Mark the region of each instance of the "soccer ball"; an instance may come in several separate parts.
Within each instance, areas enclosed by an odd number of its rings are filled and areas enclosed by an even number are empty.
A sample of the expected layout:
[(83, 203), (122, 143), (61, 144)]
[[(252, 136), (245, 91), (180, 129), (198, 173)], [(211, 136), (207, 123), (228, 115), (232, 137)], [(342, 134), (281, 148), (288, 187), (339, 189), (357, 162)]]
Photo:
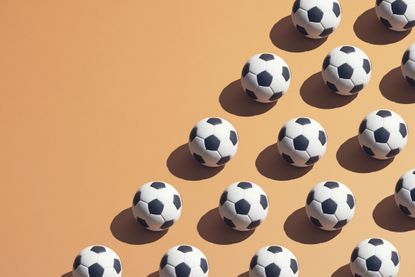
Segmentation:
[(189, 136), (189, 148), (191, 153), (195, 159), (197, 161), (201, 164), (210, 167), (216, 167), (221, 166), (228, 162), (236, 153), (238, 146), (238, 136), (236, 131), (232, 124), (221, 118), (212, 117), (210, 118), (206, 118), (198, 122), (192, 129)]
[(73, 263), (73, 269), (72, 271), (73, 277), (122, 277), (122, 267), (121, 262), (118, 256), (114, 251), (109, 248), (105, 246), (99, 245), (95, 245), (93, 246), (89, 246), (81, 250), (79, 254), (76, 257)]
[(262, 53), (253, 56), (246, 62), (242, 70), (241, 81), (242, 86), (246, 94), (252, 99), (258, 102), (264, 103), (268, 103), (276, 101), (286, 93), (289, 87), (291, 79), (291, 75), (289, 67), (283, 59), (273, 54), (267, 53)]
[(296, 0), (292, 8), (291, 18), (295, 26), (299, 32), (308, 37), (314, 39), (320, 39), (328, 36), (339, 26), (341, 19), (341, 8), (338, 0)]
[(367, 55), (360, 49), (354, 46), (346, 45), (345, 45), (334, 48), (325, 58), (322, 67), (322, 77), (327, 86), (335, 93), (346, 96), (353, 95), (362, 90), (368, 83), (371, 77), (371, 63)]
[(162, 258), (160, 264), (159, 273), (160, 277), (207, 277), (209, 272), (208, 260), (204, 254), (197, 248), (193, 246), (187, 245), (178, 245), (173, 247), (166, 252)]
[(316, 121), (310, 118), (302, 117), (295, 118), (287, 122), (281, 129), (278, 136), (278, 148), (280, 153), (285, 160), (292, 165), (298, 167), (305, 167), (310, 166), (317, 162), (322, 157), (326, 151), (327, 143), (327, 136), (325, 131), (321, 125)]
[(402, 73), (404, 77), (410, 85), (415, 87), (415, 44), (412, 44), (405, 52), (402, 58), (401, 69)]
[(350, 267), (353, 274), (353, 276), (370, 277), (394, 277), (398, 275), (400, 260), (399, 254), (394, 246), (386, 240), (379, 238), (371, 238), (363, 241), (355, 247), (351, 255)]
[(296, 258), (291, 251), (281, 246), (272, 245), (264, 247), (258, 250), (251, 260), (250, 264), (249, 273), (249, 277), (297, 277), (299, 272), (297, 259)]
[(376, 0), (376, 14), (379, 19), (385, 26), (391, 30), (396, 31), (405, 31), (410, 29), (415, 26), (415, 0)]
[(254, 229), (262, 223), (267, 218), (269, 203), (267, 195), (262, 189), (262, 188), (251, 182), (243, 181), (234, 183), (227, 187), (220, 197), (219, 210), (220, 215), (226, 224), (235, 230), (240, 231), (248, 231)]
[(173, 225), (179, 218), (181, 214), (182, 202), (180, 195), (174, 187), (165, 182), (156, 181), (144, 184), (136, 193), (134, 196), (132, 206), (132, 211), (134, 216), (139, 223), (147, 229), (153, 231), (162, 231), (167, 229)]
[(338, 230), (345, 226), (353, 218), (355, 211), (355, 198), (353, 194), (347, 186), (337, 181), (326, 181), (317, 184), (310, 192), (307, 197), (306, 204), (306, 212), (308, 217), (313, 224), (323, 230), (329, 231)]
[(394, 198), (395, 196), (395, 201), (398, 206), (403, 213), (415, 219), (415, 169), (411, 169), (413, 170), (408, 171), (403, 175), (402, 175), (396, 184)]
[(408, 130), (406, 123), (399, 115), (392, 111), (388, 110), (378, 110), (369, 113), (361, 123), (359, 129), (358, 139), (362, 148), (366, 153), (374, 158), (383, 160), (395, 157), (407, 144)]

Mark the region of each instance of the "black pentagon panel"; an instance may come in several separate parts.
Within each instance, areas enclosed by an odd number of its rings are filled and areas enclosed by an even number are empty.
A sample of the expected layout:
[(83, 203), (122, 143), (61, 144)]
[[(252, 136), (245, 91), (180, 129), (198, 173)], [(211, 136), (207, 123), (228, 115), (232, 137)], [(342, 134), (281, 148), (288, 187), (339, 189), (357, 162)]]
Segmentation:
[(376, 0), (376, 5), (379, 6), (383, 1), (384, 0)]
[(334, 227), (334, 229), (340, 229), (346, 225), (348, 221), (346, 220), (342, 220), (338, 221)]
[(406, 64), (409, 60), (410, 56), (410, 51), (408, 50), (406, 50), (402, 58), (401, 62), (402, 64)]
[(160, 262), (159, 268), (162, 269), (167, 265), (168, 261), (168, 256), (166, 253), (162, 258)]
[(399, 257), (397, 252), (393, 251), (391, 253), (391, 260), (396, 267), (399, 263)]
[(353, 69), (349, 64), (345, 63), (346, 64), (343, 64), (337, 68), (338, 74), (340, 78), (345, 79), (350, 79), (352, 77), (353, 73)]
[(334, 29), (331, 27), (329, 28), (327, 28), (322, 31), (324, 32), (321, 32), (319, 36), (322, 37), (326, 37), (330, 35), (332, 32), (333, 34)]
[(236, 227), (232, 221), (232, 220), (229, 219), (225, 217), (223, 219), (226, 224), (232, 228), (235, 228)]
[(160, 227), (160, 229), (164, 229), (163, 230), (170, 228), (174, 223), (174, 220), (167, 220), (169, 221), (165, 221)]
[(230, 156), (224, 156), (226, 157), (222, 157), (217, 163), (217, 165), (223, 165), (229, 161), (230, 160)]
[(100, 264), (96, 263), (92, 265), (88, 268), (89, 277), (102, 277), (104, 273), (104, 269)]
[(253, 229), (260, 225), (261, 221), (259, 220), (255, 220), (257, 221), (252, 221), (247, 227), (247, 229)]
[(330, 189), (332, 189), (339, 188), (339, 184), (337, 182), (331, 181), (327, 181), (329, 182), (325, 182), (324, 185), (326, 187)]
[(403, 187), (403, 180), (401, 177), (396, 184), (395, 188), (395, 192), (398, 193)]
[(182, 204), (179, 195), (176, 195), (176, 193), (173, 197), (173, 204), (175, 205), (176, 209), (180, 209)]
[(200, 267), (205, 274), (208, 270), (208, 264), (206, 259), (202, 258), (201, 257), (200, 263)]
[(321, 9), (317, 7), (314, 7), (307, 11), (308, 15), (308, 18), (310, 22), (314, 22), (318, 23), (321, 22), (322, 18), (324, 14), (322, 10), (321, 12)]
[(245, 200), (246, 199), (241, 199), (235, 203), (235, 209), (237, 214), (242, 215), (247, 215), (249, 212), (251, 206), (250, 203)]
[(404, 139), (407, 135), (407, 128), (405, 124), (404, 123), (400, 123), (399, 130), (399, 131), (401, 134)]
[(197, 135), (197, 127), (196, 127), (192, 128), (192, 129), (189, 135), (189, 141), (193, 141), (194, 139)]
[(415, 201), (415, 189), (413, 189), (410, 191), (411, 199), (414, 203)]
[(199, 155), (195, 153), (194, 152), (193, 156), (195, 160), (202, 164), (206, 163), (205, 162), (203, 158), (201, 158), (203, 157)]
[(371, 65), (369, 60), (368, 59), (364, 59), (363, 61), (363, 65), (362, 66), (366, 73), (367, 73), (368, 75), (371, 70)]
[(268, 247), (267, 251), (268, 251), (274, 254), (281, 253), (283, 251), (281, 247), (277, 246), (271, 246), (269, 247)]
[(366, 130), (367, 126), (367, 120), (365, 119), (360, 123), (359, 128), (359, 134), (361, 134)]
[(366, 266), (369, 271), (379, 271), (380, 268), (382, 264), (382, 261), (376, 256), (370, 256), (366, 261)]
[(282, 69), (282, 75), (286, 82), (287, 81), (290, 79), (290, 72), (288, 68), (289, 67), (283, 66)]
[(378, 238), (373, 238), (369, 240), (368, 243), (374, 245), (372, 246), (376, 246), (383, 245), (384, 244), (383, 240)]
[(119, 259), (114, 259), (113, 266), (114, 270), (118, 273), (122, 272), (121, 271), (121, 263)]
[(405, 214), (407, 215), (411, 215), (411, 213), (408, 208), (402, 205), (399, 205), (400, 210)]
[(284, 160), (291, 164), (295, 163), (294, 162), (290, 156), (284, 153), (281, 154), (281, 155)]
[(306, 165), (311, 165), (317, 162), (320, 158), (319, 156), (315, 156), (311, 157), (307, 160)]
[(164, 204), (159, 200), (158, 199), (154, 199), (148, 203), (148, 207), (150, 214), (155, 215), (160, 215), (162, 212), (164, 208)]
[(252, 270), (257, 264), (258, 256), (256, 255), (254, 256), (253, 257), (250, 262), (250, 269)]
[(358, 257), (359, 248), (357, 246), (352, 252), (350, 260), (352, 261), (350, 262), (354, 262)]
[(301, 118), (297, 118), (295, 122), (301, 125), (304, 125), (311, 124), (311, 120), (309, 118), (299, 117)]
[(395, 156), (400, 153), (400, 149), (398, 148), (396, 149), (392, 149), (386, 156), (386, 157), (391, 158)]
[(350, 93), (352, 94), (355, 94), (363, 89), (364, 85), (362, 84), (358, 84), (360, 85), (356, 85), (351, 89)]
[(380, 20), (383, 25), (389, 28), (392, 28), (392, 26), (388, 20), (382, 17), (380, 17)]
[(242, 77), (245, 77), (249, 72), (250, 64), (248, 63), (246, 63), (243, 68), (241, 74)]
[(207, 150), (216, 151), (218, 150), (220, 144), (220, 140), (214, 135), (211, 135), (204, 140), (205, 147)]
[(133, 202), (133, 206), (136, 206), (140, 200), (141, 196), (141, 191), (139, 191), (134, 195)]
[(271, 101), (275, 101), (282, 97), (283, 93), (282, 92), (279, 92), (275, 93), (267, 100)]
[(145, 220), (139, 217), (136, 218), (136, 219), (139, 224), (146, 228), (150, 227), (149, 226)]
[(73, 263), (73, 268), (74, 270), (78, 268), (81, 263), (81, 257), (79, 254), (75, 259)]
[(333, 9), (332, 7), (333, 13), (337, 16), (335, 17), (339, 17), (341, 13), (341, 9), (339, 3), (335, 2), (333, 2)]
[(106, 252), (106, 251), (105, 247), (101, 246), (93, 246), (91, 249), (91, 251), (97, 253), (97, 254)]
[(378, 111), (377, 111), (376, 115), (380, 116), (380, 117), (384, 118), (392, 116), (392, 113), (388, 110), (380, 110)]
[(271, 85), (273, 79), (272, 75), (268, 72), (267, 71), (263, 71), (257, 75), (257, 81), (259, 85), (259, 86), (268, 87)]
[(265, 195), (261, 195), (260, 198), (260, 203), (264, 210), (265, 209), (268, 207), (268, 201), (266, 196)]
[(391, 4), (392, 8), (392, 10), (393, 14), (398, 15), (404, 15), (407, 9), (407, 4), (402, 0), (396, 0)]
[(351, 210), (352, 209), (355, 207), (355, 201), (353, 196), (349, 194), (348, 193), (346, 202)]
[(177, 250), (183, 253), (188, 253), (193, 251), (193, 248), (191, 246), (187, 245), (182, 245), (178, 247)]
[(344, 46), (340, 48), (340, 51), (346, 53), (346, 54), (356, 52), (355, 48), (352, 46)]
[(268, 265), (265, 268), (266, 277), (267, 276), (279, 276), (280, 272), (281, 272), (281, 268), (277, 265), (274, 263), (272, 263)]
[(308, 35), (308, 33), (305, 28), (299, 25), (296, 25), (296, 28), (300, 33), (304, 35)]
[(323, 65), (322, 66), (323, 70), (327, 68), (330, 64), (330, 60), (331, 58), (328, 54), (323, 61)]
[(282, 141), (283, 139), (286, 135), (286, 127), (283, 127), (279, 132), (278, 137), (278, 141)]
[(233, 145), (236, 145), (238, 141), (237, 135), (235, 131), (231, 130), (229, 136), (229, 138)]
[(312, 204), (311, 203), (314, 199), (314, 191), (310, 191), (306, 199), (306, 204), (308, 205)]
[(153, 182), (150, 186), (158, 190), (158, 189), (162, 189), (166, 187), (166, 185), (162, 182)]
[(412, 86), (415, 86), (415, 80), (407, 76), (405, 78), (408, 83)]
[(291, 259), (290, 262), (290, 267), (292, 271), (294, 274), (297, 273), (298, 269), (298, 264), (296, 260), (295, 259)]
[(407, 29), (408, 30), (414, 27), (415, 27), (415, 20), (411, 20), (413, 21), (409, 21), (404, 27), (404, 29)]
[(220, 199), (219, 203), (221, 206), (225, 204), (224, 203), (228, 200), (227, 199), (228, 192), (226, 191), (224, 191), (221, 196)]
[(256, 100), (257, 98), (256, 94), (252, 91), (247, 89), (245, 91), (246, 93), (251, 99)]
[(326, 85), (333, 91), (337, 92), (338, 90), (336, 86), (334, 86), (336, 85), (330, 82), (326, 82)]
[(310, 220), (314, 225), (318, 227), (322, 227), (322, 225), (319, 220), (311, 216), (310, 219)]
[(175, 267), (175, 269), (176, 277), (186, 277), (190, 276), (191, 268), (185, 263), (181, 263)]
[(245, 190), (245, 189), (249, 189), (252, 188), (252, 184), (249, 182), (240, 182), (237, 184), (237, 188), (238, 187)]
[(390, 135), (389, 131), (388, 131), (383, 127), (382, 127), (378, 129), (374, 132), (375, 141), (379, 143), (387, 143), (387, 142), (389, 139)]
[(328, 199), (322, 202), (322, 207), (323, 213), (328, 214), (334, 214), (336, 211), (337, 207), (337, 203), (331, 199)]
[(293, 140), (294, 146), (295, 149), (301, 151), (305, 151), (307, 148), (309, 144), (309, 140), (303, 135), (300, 135)]
[(210, 118), (206, 121), (210, 124), (213, 125), (217, 125), (222, 124), (222, 120), (219, 118), (211, 117), (213, 118)]
[(259, 58), (260, 59), (264, 60), (265, 61), (275, 60), (274, 59), (274, 55), (268, 53), (264, 53), (260, 55)]
[(364, 151), (366, 153), (371, 156), (372, 156), (376, 155), (374, 153), (371, 149), (371, 148), (368, 147), (363, 145), (362, 148)]
[(296, 0), (293, 5), (292, 9), (292, 13), (295, 13), (299, 8), (300, 10), (300, 4), (301, 0)]

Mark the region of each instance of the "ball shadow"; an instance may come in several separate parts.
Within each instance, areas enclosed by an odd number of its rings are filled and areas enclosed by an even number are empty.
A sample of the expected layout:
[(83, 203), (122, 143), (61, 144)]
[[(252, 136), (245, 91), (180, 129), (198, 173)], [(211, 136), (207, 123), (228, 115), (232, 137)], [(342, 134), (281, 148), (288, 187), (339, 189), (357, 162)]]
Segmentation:
[(165, 235), (169, 231), (167, 230), (159, 232), (148, 231), (137, 222), (134, 219), (131, 208), (127, 208), (122, 211), (115, 217), (111, 223), (110, 228), (111, 232), (116, 239), (125, 243), (137, 245), (150, 243), (156, 241)]
[(317, 72), (308, 78), (303, 84), (300, 89), (300, 94), (303, 100), (308, 104), (315, 107), (323, 109), (331, 109), (340, 107), (345, 105), (349, 103), (355, 99), (358, 94), (350, 96), (346, 96), (338, 95), (331, 91), (325, 84), (321, 75), (321, 72)]
[(187, 180), (201, 180), (206, 179), (212, 177), (220, 172), (224, 167), (224, 166), (212, 168), (201, 165), (194, 160), (188, 148), (188, 144), (183, 144), (173, 151), (169, 156), (167, 160), (166, 164), (170, 172), (177, 177)]
[(311, 50), (316, 48), (323, 44), (327, 39), (327, 38), (318, 39), (318, 40), (308, 38), (298, 32), (295, 28), (291, 19), (291, 16), (286, 16), (277, 22), (272, 28), (269, 35), (272, 42), (275, 46), (283, 50), (291, 52), (303, 52)]
[(219, 97), (219, 101), (223, 109), (232, 114), (240, 116), (252, 116), (261, 114), (266, 112), (276, 105), (277, 102), (269, 103), (260, 103), (253, 100), (248, 97), (244, 92), (241, 84), (239, 79), (234, 81), (224, 88)]
[(377, 18), (375, 8), (371, 8), (360, 15), (355, 22), (353, 28), (355, 33), (358, 38), (366, 42), (373, 44), (381, 45), (393, 43), (400, 41), (408, 35), (411, 31), (399, 32), (390, 30), (383, 25)]
[(152, 273), (147, 276), (148, 277), (159, 277), (160, 276), (158, 271), (156, 271)]
[(246, 239), (253, 234), (255, 230), (244, 232), (236, 231), (227, 226), (223, 221), (220, 216), (218, 208), (214, 208), (207, 212), (199, 221), (197, 225), (197, 230), (200, 236), (207, 241), (211, 242), (211, 243), (223, 245), (237, 243), (242, 241)]
[(306, 212), (304, 207), (299, 209), (298, 209), (290, 215), (289, 215), (284, 224), (284, 230), (288, 237), (293, 240), (305, 244), (316, 244), (325, 242), (330, 240), (337, 236), (342, 230), (332, 231), (325, 231), (321, 230), (316, 227), (308, 220)]
[(265, 177), (275, 180), (290, 180), (298, 178), (308, 173), (312, 168), (312, 166), (302, 168), (293, 166), (289, 164), (283, 159), (279, 153), (277, 142), (265, 148), (258, 156), (255, 163), (257, 170)]
[(381, 92), (384, 97), (391, 101), (403, 104), (408, 104), (415, 103), (415, 89), (409, 85), (402, 75), (400, 67), (397, 67), (388, 72), (382, 79), (379, 86)]
[(243, 273), (242, 273), (237, 276), (239, 277), (249, 277), (249, 272), (248, 271)]
[(395, 232), (404, 232), (411, 231), (415, 230), (415, 220), (407, 216), (401, 212), (395, 203), (393, 194), (385, 198), (380, 202), (378, 203), (373, 212), (373, 217), (377, 225), (384, 229)]
[(391, 163), (392, 163), (393, 159), (383, 160), (378, 160), (371, 157), (366, 154), (361, 148), (358, 141), (358, 137), (354, 136), (342, 144), (336, 153), (336, 157), (339, 164), (344, 168), (350, 171), (358, 173), (368, 173), (378, 171), (385, 168)]
[(349, 264), (345, 264), (347, 265), (344, 265), (335, 271), (331, 276), (332, 277), (353, 277), (353, 275), (350, 269), (350, 268)]
[(60, 276), (62, 277), (73, 277), (72, 271), (70, 271), (66, 273), (62, 275)]

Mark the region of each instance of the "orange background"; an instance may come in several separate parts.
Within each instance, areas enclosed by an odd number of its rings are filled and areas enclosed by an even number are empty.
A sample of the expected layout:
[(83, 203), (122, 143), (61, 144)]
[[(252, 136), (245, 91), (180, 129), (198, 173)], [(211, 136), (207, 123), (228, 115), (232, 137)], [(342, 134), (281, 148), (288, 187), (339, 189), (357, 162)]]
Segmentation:
[[(96, 243), (108, 245), (120, 255), (124, 266), (124, 276), (155, 276), (162, 253), (175, 244), (188, 243), (199, 247), (209, 258), (211, 276), (246, 276), (250, 258), (258, 248), (268, 244), (281, 244), (292, 250), (299, 260), (301, 276), (351, 277), (346, 265), (353, 247), (368, 236), (380, 236), (391, 241), (399, 249), (402, 260), (400, 276), (413, 276), (412, 265), (415, 223), (398, 213), (391, 198), (396, 180), (407, 170), (414, 167), (415, 135), (410, 133), (408, 147), (391, 163), (369, 160), (358, 148), (355, 136), (361, 119), (373, 109), (389, 108), (399, 113), (411, 127), (415, 126), (413, 106), (415, 94), (403, 81), (398, 68), (403, 51), (412, 42), (413, 34), (396, 34), (385, 30), (375, 19), (372, 1), (342, 1), (343, 19), (337, 31), (325, 41), (312, 41), (303, 38), (294, 31), (289, 18), (292, 1), (104, 1), (3, 1), (0, 10), (0, 125), (2, 130), (0, 138), (0, 181), (2, 188), (1, 212), (2, 216), (0, 276), (69, 276), (73, 259), (81, 248)], [(324, 179), (336, 179), (348, 185), (355, 194), (358, 204), (354, 220), (339, 233), (323, 233), (311, 227), (305, 219), (303, 207), (306, 195), (313, 185)], [(209, 170), (198, 166), (189, 157), (185, 144), (191, 127), (203, 117), (218, 116), (228, 119), (239, 131), (240, 141), (238, 155), (222, 170)], [(216, 208), (220, 194), (231, 182), (243, 179), (250, 180), (262, 185), (271, 202), (269, 217), (253, 234), (233, 233), (219, 221)], [(290, 65), (293, 77), (289, 92), (274, 106), (259, 105), (242, 96), (238, 79), (245, 60), (253, 54), (267, 51), (277, 53)], [(133, 195), (142, 183), (155, 179), (164, 180), (174, 185), (182, 195), (184, 207), (180, 221), (165, 234), (148, 233), (134, 223), (129, 210)], [(288, 119), (301, 115), (310, 116), (323, 124), (329, 136), (328, 150), (324, 158), (310, 170), (294, 169), (283, 163), (277, 154), (275, 144), (279, 129)], [(372, 81), (355, 99), (331, 95), (322, 83), (319, 73), (323, 57), (338, 44), (352, 44), (361, 48), (369, 55), (373, 64)]]

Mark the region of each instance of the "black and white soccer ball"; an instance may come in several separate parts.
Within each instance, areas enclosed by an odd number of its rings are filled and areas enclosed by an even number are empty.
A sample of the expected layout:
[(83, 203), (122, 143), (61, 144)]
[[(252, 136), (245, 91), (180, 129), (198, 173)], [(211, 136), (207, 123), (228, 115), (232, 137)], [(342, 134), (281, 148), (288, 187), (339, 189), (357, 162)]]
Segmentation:
[(362, 90), (368, 83), (370, 81), (372, 68), (370, 60), (366, 54), (360, 49), (354, 46), (346, 45), (345, 45), (334, 48), (325, 58), (322, 67), (322, 77), (327, 86), (335, 93), (346, 96), (353, 95)]
[(351, 255), (350, 267), (354, 277), (393, 277), (398, 276), (400, 262), (400, 258), (397, 250), (391, 243), (384, 239), (378, 238), (371, 238), (363, 241), (355, 247)]
[(382, 160), (389, 159), (394, 157), (401, 152), (402, 149), (406, 146), (408, 137), (408, 129), (404, 120), (396, 113), (392, 111), (383, 109), (370, 112), (361, 123), (359, 129), (358, 140), (363, 150), (369, 155), (374, 158)]
[(310, 118), (304, 117), (300, 117), (289, 120), (280, 130), (278, 137), (278, 148), (280, 153), (285, 160), (292, 165), (298, 167), (306, 167), (315, 164), (325, 154), (327, 146), (327, 136), (325, 131), (321, 125), (316, 121)]
[(347, 186), (337, 181), (325, 181), (317, 184), (308, 194), (305, 207), (307, 215), (310, 220), (314, 225), (323, 230), (328, 231), (338, 230), (344, 227), (354, 217), (356, 203), (354, 195)]
[(206, 118), (198, 122), (192, 129), (189, 136), (189, 149), (196, 161), (203, 165), (210, 167), (217, 167), (222, 166), (230, 160), (236, 154), (238, 146), (238, 135), (233, 125), (224, 119), (215, 117), (209, 117), (211, 118)]
[(122, 265), (120, 259), (116, 253), (108, 247), (101, 245), (92, 245), (94, 246), (89, 246), (81, 250), (79, 254), (76, 257), (73, 263), (73, 267), (72, 271), (73, 277), (122, 277)]
[(376, 12), (377, 16), (384, 26), (394, 31), (406, 31), (410, 29), (415, 26), (415, 0), (376, 0)]
[(396, 203), (402, 212), (410, 217), (415, 218), (415, 169), (412, 169), (403, 174), (398, 181), (395, 188), (394, 198)]
[(249, 277), (297, 277), (299, 272), (299, 268), (297, 260), (293, 253), (289, 250), (281, 246), (277, 245), (271, 245), (262, 248), (258, 250), (251, 260), (250, 264), (249, 273)]
[(159, 269), (159, 273), (160, 277), (207, 277), (209, 272), (209, 268), (208, 261), (205, 255), (197, 248), (193, 246), (189, 245), (177, 245), (168, 250), (164, 255), (161, 260)]
[(149, 182), (145, 184), (138, 190), (134, 196), (132, 206), (132, 212), (138, 223), (139, 223), (147, 229), (153, 231), (162, 231), (171, 227), (180, 217), (182, 208), (182, 201), (180, 195), (175, 188), (166, 182), (155, 181), (153, 182)]
[(276, 55), (269, 53), (261, 53), (253, 56), (246, 62), (242, 70), (241, 77), (241, 84), (246, 94), (252, 99), (258, 102), (265, 103), (275, 102), (286, 93), (290, 85), (291, 75), (290, 69), (284, 60)]
[(338, 0), (296, 0), (293, 5), (291, 16), (294, 25), (299, 32), (308, 37), (314, 39), (320, 39), (328, 36), (339, 26), (341, 19), (341, 15), (342, 13), (340, 4)]
[(410, 85), (415, 87), (415, 44), (411, 44), (407, 49), (404, 54), (402, 58), (401, 66), (401, 70), (403, 75), (406, 80)]
[(245, 181), (236, 182), (227, 187), (220, 197), (219, 206), (219, 211), (220, 215), (226, 224), (235, 230), (240, 231), (247, 231), (252, 230), (259, 226), (266, 218), (268, 213), (269, 205), (268, 197), (261, 187), (260, 187), (254, 183)]

